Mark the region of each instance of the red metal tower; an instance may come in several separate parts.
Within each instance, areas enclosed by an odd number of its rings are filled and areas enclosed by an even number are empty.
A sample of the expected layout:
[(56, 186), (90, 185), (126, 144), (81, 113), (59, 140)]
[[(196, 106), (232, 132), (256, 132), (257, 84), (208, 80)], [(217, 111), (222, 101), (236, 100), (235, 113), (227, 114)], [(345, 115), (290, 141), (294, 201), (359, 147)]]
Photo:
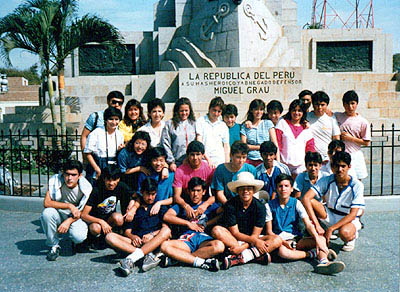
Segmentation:
[(340, 1), (332, 0), (313, 0), (311, 25), (314, 27), (325, 28), (374, 28), (373, 5), (373, 0), (338, 0)]

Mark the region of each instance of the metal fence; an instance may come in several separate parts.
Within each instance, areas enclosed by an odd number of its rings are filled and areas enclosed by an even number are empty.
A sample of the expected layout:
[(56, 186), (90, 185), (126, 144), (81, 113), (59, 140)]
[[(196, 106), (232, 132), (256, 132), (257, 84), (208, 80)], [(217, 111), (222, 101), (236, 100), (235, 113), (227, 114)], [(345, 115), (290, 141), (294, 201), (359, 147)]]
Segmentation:
[[(47, 189), (47, 182), (52, 175), (60, 170), (64, 161), (71, 158), (82, 160), (80, 145), (80, 136), (77, 131), (63, 136), (57, 134), (41, 133), (37, 131), (33, 134), (29, 132), (24, 133), (18, 132), (13, 134), (10, 129), (9, 133), (0, 132), (0, 195), (29, 196), (36, 196), (43, 197)], [(368, 147), (362, 147), (369, 173), (369, 177), (363, 180), (365, 187), (365, 195), (377, 196), (386, 195), (400, 195), (400, 185), (399, 181), (400, 169), (399, 153), (400, 141), (400, 129), (395, 129), (394, 123), (389, 130), (382, 125), (380, 129), (374, 129), (371, 124), (372, 141)]]

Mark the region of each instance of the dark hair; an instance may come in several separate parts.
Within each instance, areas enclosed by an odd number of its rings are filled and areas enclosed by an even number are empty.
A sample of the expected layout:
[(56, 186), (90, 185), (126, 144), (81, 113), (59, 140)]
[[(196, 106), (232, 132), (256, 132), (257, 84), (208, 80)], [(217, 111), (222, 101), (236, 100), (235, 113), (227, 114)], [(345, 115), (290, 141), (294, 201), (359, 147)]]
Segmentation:
[(302, 90), (298, 95), (299, 99), (300, 99), (305, 96), (308, 95), (312, 96), (313, 92), (312, 94), (312, 91), (308, 90)]
[(187, 148), (186, 153), (188, 156), (191, 153), (195, 152), (199, 152), (203, 154), (205, 153), (205, 149), (203, 143), (202, 143), (199, 141), (193, 140), (195, 141), (190, 142)]
[(101, 180), (104, 182), (105, 179), (109, 179), (114, 180), (121, 178), (122, 174), (120, 168), (115, 164), (108, 164), (103, 170), (102, 168), (101, 176)]
[(340, 161), (344, 162), (349, 166), (351, 163), (351, 157), (349, 153), (342, 151), (335, 153), (332, 158), (332, 166), (333, 166), (337, 165)]
[(288, 112), (282, 117), (285, 119), (291, 121), (291, 112), (295, 110), (298, 105), (303, 113), (303, 115), (300, 121), (300, 124), (304, 124), (306, 120), (307, 116), (307, 107), (305, 103), (301, 100), (299, 99), (295, 99), (290, 103)]
[(267, 105), (267, 112), (278, 110), (281, 114), (283, 111), (283, 107), (280, 101), (276, 100), (274, 100), (270, 101)]
[(180, 121), (179, 112), (180, 107), (183, 105), (188, 105), (190, 110), (190, 111), (188, 119), (193, 122), (195, 122), (195, 118), (193, 110), (192, 105), (189, 99), (185, 97), (183, 97), (178, 99), (173, 108), (173, 115), (172, 119), (173, 125), (175, 128), (177, 127)]
[(335, 149), (337, 148), (341, 148), (342, 152), (343, 150), (344, 152), (346, 147), (344, 142), (340, 140), (333, 140), (329, 143), (328, 148), (328, 153), (331, 154), (332, 154)]
[(249, 151), (249, 148), (247, 144), (240, 141), (235, 141), (232, 145), (230, 149), (230, 154), (233, 155), (238, 153), (242, 154), (246, 154), (247, 155)]
[(139, 139), (144, 140), (147, 142), (147, 148), (144, 154), (147, 152), (150, 147), (151, 141), (150, 134), (144, 131), (136, 131), (131, 140), (127, 143), (126, 148), (128, 152), (133, 152), (134, 150), (134, 145), (135, 141)]
[(224, 107), (222, 112), (222, 116), (228, 115), (232, 115), (233, 114), (236, 118), (238, 115), (238, 111), (237, 107), (233, 104), (227, 104), (229, 105), (225, 105), (225, 107)]
[[(253, 100), (252, 100), (249, 106), (249, 107), (248, 111), (246, 115), (247, 115), (247, 120), (251, 121), (252, 123), (254, 120), (254, 116), (252, 112), (253, 110), (261, 108), (261, 109), (265, 111), (265, 102), (260, 99), (255, 99)], [(262, 118), (264, 119), (266, 115), (264, 111), (264, 114)]]
[(275, 180), (275, 184), (278, 185), (281, 181), (288, 180), (290, 183), (292, 187), (294, 183), (294, 181), (291, 175), (289, 175), (285, 173), (282, 173), (278, 175)]
[(321, 103), (319, 102), (324, 102), (328, 104), (329, 104), (330, 100), (329, 96), (323, 91), (318, 91), (314, 93), (313, 93), (311, 97), (312, 97), (312, 104)]
[(162, 147), (153, 147), (155, 148), (151, 148), (148, 153), (148, 157), (149, 161), (150, 161), (159, 157), (165, 157), (166, 159), (167, 154), (164, 148)]
[(104, 123), (106, 123), (106, 121), (112, 117), (116, 116), (117, 117), (118, 117), (120, 121), (122, 118), (122, 113), (119, 109), (112, 107), (108, 107), (104, 112), (103, 116), (104, 118)]
[(63, 171), (65, 174), (67, 170), (70, 170), (77, 169), (79, 174), (81, 174), (83, 170), (83, 166), (81, 162), (77, 160), (68, 160), (64, 163), (63, 167)]
[(119, 91), (112, 91), (108, 93), (107, 98), (107, 103), (113, 98), (122, 99), (123, 103), (124, 101), (124, 95)]
[(210, 102), (209, 107), (209, 109), (219, 106), (221, 109), (221, 110), (223, 109), (225, 104), (222, 98), (218, 96), (218, 97), (213, 98)]
[(265, 154), (269, 153), (273, 153), (276, 154), (277, 152), (277, 147), (273, 142), (269, 141), (264, 141), (260, 146), (260, 151), (259, 149), (260, 154), (266, 153)]
[(315, 162), (319, 164), (322, 164), (322, 159), (321, 155), (317, 152), (315, 152), (307, 151), (305, 157), (305, 164), (312, 162)]
[(343, 96), (342, 101), (344, 104), (348, 104), (352, 101), (354, 101), (358, 103), (359, 101), (359, 99), (357, 93), (353, 90), (349, 90), (351, 91), (347, 91)]
[[(146, 119), (143, 112), (143, 108), (141, 104), (138, 100), (134, 99), (130, 99), (127, 103), (125, 107), (123, 120), (127, 126), (132, 126), (133, 130), (134, 131), (135, 131), (146, 123)], [(137, 107), (139, 110), (139, 116), (137, 120), (133, 120), (129, 118), (128, 111), (129, 111), (131, 107)]]
[(159, 106), (165, 114), (165, 104), (162, 100), (158, 98), (155, 98), (151, 100), (147, 103), (147, 112), (149, 120), (151, 120), (151, 116), (150, 115), (152, 110), (157, 107)]
[(192, 190), (197, 186), (201, 186), (203, 191), (204, 190), (206, 189), (206, 182), (202, 179), (199, 177), (193, 177), (189, 180), (188, 185), (188, 189), (189, 191)]
[(141, 192), (156, 192), (158, 187), (158, 184), (156, 180), (152, 178), (148, 177), (147, 177), (142, 181), (141, 186)]

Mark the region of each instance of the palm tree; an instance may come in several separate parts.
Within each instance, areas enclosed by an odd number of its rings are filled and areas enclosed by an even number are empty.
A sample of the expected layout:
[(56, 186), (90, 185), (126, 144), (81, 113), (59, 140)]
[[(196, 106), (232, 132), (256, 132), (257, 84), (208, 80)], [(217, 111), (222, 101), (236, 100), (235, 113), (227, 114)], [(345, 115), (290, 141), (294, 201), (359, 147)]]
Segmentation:
[(0, 19), (0, 58), (1, 56), (7, 65), (12, 66), (9, 53), (15, 49), (22, 49), (38, 56), (46, 77), (49, 91), (49, 101), (54, 131), (56, 131), (57, 127), (53, 94), (53, 88), (51, 80), (51, 60), (50, 56), (53, 43), (51, 34), (52, 28), (52, 23), (57, 13), (57, 6), (47, 0), (37, 0), (34, 6), (30, 1), (17, 7), (13, 12)]
[(99, 17), (90, 15), (86, 15), (81, 18), (75, 18), (75, 13), (77, 9), (77, 5), (78, 1), (74, 0), (53, 1), (58, 4), (58, 9), (57, 14), (52, 23), (53, 29), (52, 34), (55, 45), (52, 55), (54, 57), (58, 75), (60, 106), (61, 134), (66, 136), (65, 108), (64, 75), (64, 63), (66, 58), (76, 49), (89, 43), (95, 43), (107, 46), (109, 49), (122, 44), (122, 38), (119, 32), (115, 27)]

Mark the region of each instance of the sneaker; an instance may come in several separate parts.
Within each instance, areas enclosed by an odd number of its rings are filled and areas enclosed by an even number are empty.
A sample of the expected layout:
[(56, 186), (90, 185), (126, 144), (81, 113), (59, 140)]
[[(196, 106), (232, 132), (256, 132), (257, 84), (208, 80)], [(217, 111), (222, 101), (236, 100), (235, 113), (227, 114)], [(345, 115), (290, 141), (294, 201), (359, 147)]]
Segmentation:
[(176, 260), (169, 257), (165, 255), (161, 255), (159, 259), (160, 261), (159, 265), (161, 266), (159, 267), (165, 268), (170, 266), (174, 266), (178, 264), (179, 262)]
[(315, 272), (319, 274), (330, 275), (334, 274), (339, 273), (344, 270), (345, 266), (345, 265), (343, 262), (339, 261), (334, 261), (336, 262), (332, 262), (322, 263), (318, 264), (315, 268)]
[(146, 272), (158, 266), (161, 261), (161, 259), (156, 257), (153, 253), (148, 253), (144, 258), (142, 268), (143, 271)]
[(214, 272), (220, 271), (219, 270), (220, 268), (218, 260), (214, 259), (216, 258), (212, 258), (210, 259), (206, 259), (204, 263), (201, 266), (202, 269), (208, 270)]
[(265, 253), (265, 254), (255, 259), (257, 260), (254, 260), (258, 263), (262, 264), (263, 265), (269, 265), (271, 262), (271, 257), (269, 253)]
[(240, 255), (230, 255), (224, 258), (221, 268), (222, 270), (226, 270), (233, 266), (241, 264), (245, 263), (244, 262), (243, 257), (240, 253)]
[(356, 239), (354, 239), (352, 240), (347, 242), (343, 245), (342, 250), (346, 252), (350, 252), (354, 250), (355, 246), (355, 243)]
[(134, 262), (129, 258), (123, 258), (119, 263), (119, 268), (124, 275), (125, 276), (127, 276), (133, 272), (134, 268)]
[(48, 253), (46, 257), (48, 261), (54, 261), (59, 257), (60, 251), (60, 246), (58, 245), (56, 245), (52, 247)]
[(337, 259), (337, 255), (335, 251), (331, 249), (329, 249), (328, 252), (327, 258), (329, 261), (333, 261)]

